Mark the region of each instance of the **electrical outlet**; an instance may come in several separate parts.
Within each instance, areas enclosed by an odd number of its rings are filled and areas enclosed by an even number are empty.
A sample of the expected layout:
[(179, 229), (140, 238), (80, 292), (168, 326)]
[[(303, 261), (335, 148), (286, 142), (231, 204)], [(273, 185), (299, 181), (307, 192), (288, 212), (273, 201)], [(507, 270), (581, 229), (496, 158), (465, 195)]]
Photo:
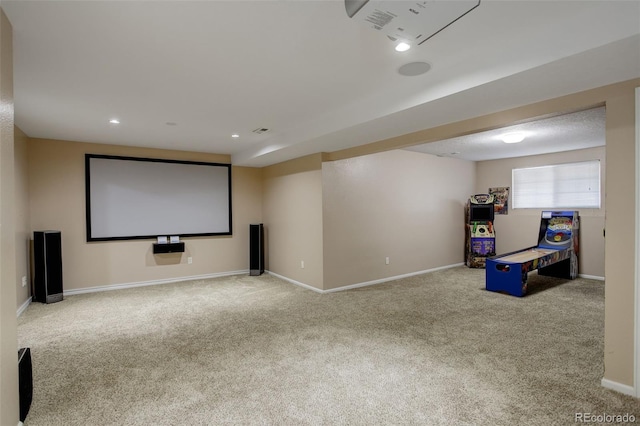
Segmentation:
[(22, 287), (26, 287), (27, 283), (27, 277), (25, 276), (23, 276), (21, 280), (21, 283)]
[(193, 262), (193, 261), (192, 257), (188, 257), (187, 260), (188, 264), (192, 264)]
[(386, 265), (390, 264), (390, 258), (388, 257), (385, 258), (385, 263)]
[(301, 262), (301, 268), (304, 269), (305, 267), (303, 259)]

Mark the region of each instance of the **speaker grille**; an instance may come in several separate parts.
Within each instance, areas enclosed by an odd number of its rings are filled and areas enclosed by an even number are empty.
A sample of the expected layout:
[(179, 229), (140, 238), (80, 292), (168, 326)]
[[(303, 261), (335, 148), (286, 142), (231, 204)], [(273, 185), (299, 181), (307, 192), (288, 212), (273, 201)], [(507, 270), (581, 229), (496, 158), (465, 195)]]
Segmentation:
[(264, 229), (263, 224), (250, 224), (250, 275), (261, 275), (264, 271)]
[(34, 236), (34, 295), (36, 301), (44, 303), (52, 303), (62, 300), (63, 296), (62, 255), (61, 238), (61, 233), (58, 231), (35, 231)]
[(20, 421), (24, 422), (29, 411), (32, 400), (33, 392), (33, 385), (32, 366), (30, 348), (21, 348), (18, 352), (19, 380), (19, 395)]

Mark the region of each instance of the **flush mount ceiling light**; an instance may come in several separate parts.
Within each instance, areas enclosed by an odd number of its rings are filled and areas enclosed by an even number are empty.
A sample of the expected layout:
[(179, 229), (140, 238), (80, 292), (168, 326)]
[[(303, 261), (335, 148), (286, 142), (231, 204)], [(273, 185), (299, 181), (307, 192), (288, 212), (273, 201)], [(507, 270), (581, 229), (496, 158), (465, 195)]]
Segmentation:
[(395, 46), (395, 50), (399, 52), (404, 52), (410, 49), (411, 48), (410, 44), (404, 42), (400, 42)]
[(112, 119), (108, 122), (111, 124), (120, 124), (120, 121), (117, 119)]
[(505, 143), (518, 143), (523, 141), (525, 137), (525, 134), (521, 132), (511, 132), (513, 133), (508, 133), (501, 136), (500, 137), (501, 140)]

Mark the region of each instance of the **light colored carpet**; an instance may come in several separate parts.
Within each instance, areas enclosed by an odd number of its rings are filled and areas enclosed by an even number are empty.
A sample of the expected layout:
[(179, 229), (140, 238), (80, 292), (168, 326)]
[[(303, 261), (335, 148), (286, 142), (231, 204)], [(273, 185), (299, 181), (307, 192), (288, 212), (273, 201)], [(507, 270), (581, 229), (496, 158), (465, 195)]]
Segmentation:
[(56, 304), (32, 303), (18, 321), (19, 345), (31, 348), (34, 372), (34, 399), (25, 425), (304, 425), (424, 424), (429, 425), (573, 425), (576, 412), (603, 414), (633, 414), (640, 422), (640, 401), (601, 387), (603, 364), (604, 283), (585, 279), (569, 281), (530, 274), (531, 294), (522, 299), (484, 290), (484, 270), (459, 267), (360, 289), (322, 295), (295, 286), (269, 275), (232, 277), (71, 296)]

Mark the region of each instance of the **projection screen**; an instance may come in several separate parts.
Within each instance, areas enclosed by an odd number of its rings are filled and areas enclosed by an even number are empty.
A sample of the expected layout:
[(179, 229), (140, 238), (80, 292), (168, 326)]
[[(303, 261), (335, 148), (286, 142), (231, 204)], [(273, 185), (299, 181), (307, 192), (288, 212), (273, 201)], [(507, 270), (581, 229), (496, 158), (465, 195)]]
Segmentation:
[(227, 164), (87, 154), (85, 156), (87, 241), (95, 241), (155, 238), (159, 236), (203, 236), (232, 234), (231, 180), (231, 165)]

